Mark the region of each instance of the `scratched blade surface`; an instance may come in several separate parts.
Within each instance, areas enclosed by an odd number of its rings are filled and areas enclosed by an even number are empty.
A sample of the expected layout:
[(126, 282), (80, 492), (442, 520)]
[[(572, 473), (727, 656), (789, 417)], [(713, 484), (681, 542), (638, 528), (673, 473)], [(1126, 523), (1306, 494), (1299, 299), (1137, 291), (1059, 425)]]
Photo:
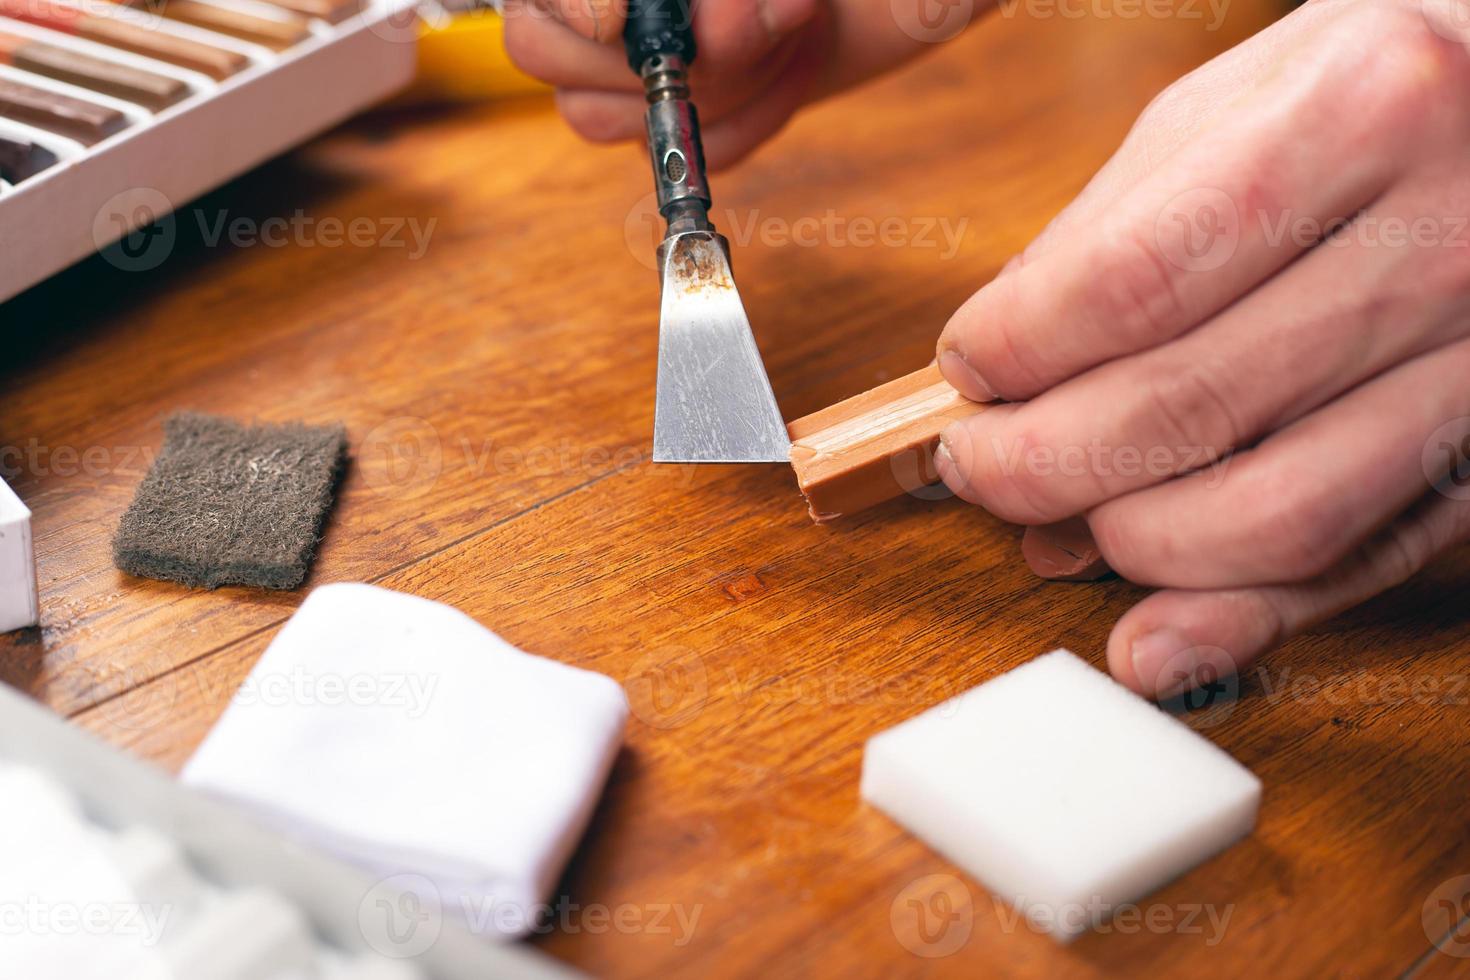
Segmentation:
[(788, 462), (790, 442), (729, 267), (728, 256), (718, 236), (708, 232), (688, 232), (669, 240), (663, 249), (661, 314), (653, 459), (658, 462)]

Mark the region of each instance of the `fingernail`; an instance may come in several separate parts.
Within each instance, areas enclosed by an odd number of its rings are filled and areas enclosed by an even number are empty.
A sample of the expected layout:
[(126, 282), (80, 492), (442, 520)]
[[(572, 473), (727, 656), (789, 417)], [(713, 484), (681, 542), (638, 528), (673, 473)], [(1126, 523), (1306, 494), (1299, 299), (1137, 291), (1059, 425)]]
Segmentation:
[(981, 376), (956, 350), (945, 350), (939, 356), (938, 362), (941, 373), (947, 382), (963, 395), (973, 401), (988, 402), (996, 400), (997, 396)]
[(934, 465), (940, 480), (948, 484), (950, 477), (955, 471), (955, 465), (950, 448), (945, 439), (945, 434), (941, 433), (939, 444), (936, 448), (934, 454)]
[(1192, 685), (1199, 662), (1198, 652), (1191, 640), (1176, 629), (1166, 627), (1146, 634), (1133, 642), (1131, 649), (1133, 668), (1141, 688), (1157, 699), (1166, 699), (1181, 693)]

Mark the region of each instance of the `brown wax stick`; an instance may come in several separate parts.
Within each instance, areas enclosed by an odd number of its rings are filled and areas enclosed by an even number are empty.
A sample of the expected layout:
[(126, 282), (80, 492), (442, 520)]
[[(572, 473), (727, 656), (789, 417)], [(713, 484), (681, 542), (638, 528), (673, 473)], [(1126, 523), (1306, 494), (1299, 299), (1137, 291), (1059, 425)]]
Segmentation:
[(191, 91), (184, 81), (52, 45), (0, 32), (0, 59), (17, 68), (130, 101), (156, 111), (178, 102)]
[(57, 162), (57, 157), (49, 150), (32, 142), (0, 136), (0, 178), (12, 184), (17, 184), (39, 173)]
[(250, 59), (241, 53), (114, 19), (88, 15), (78, 18), (74, 32), (87, 39), (202, 73), (216, 80), (223, 80), (247, 67)]
[(334, 24), (339, 23), (360, 12), (364, 6), (362, 0), (263, 0), (271, 5), (303, 16), (315, 18)]
[(223, 80), (248, 66), (251, 60), (241, 53), (169, 34), (165, 31), (129, 23), (115, 18), (84, 13), (79, 9), (49, 0), (0, 0), (0, 15), (75, 36), (202, 73), (217, 80)]
[(790, 423), (787, 430), (792, 441), (791, 462), (814, 521), (825, 522), (937, 482), (933, 456), (941, 430), (951, 422), (968, 418), (986, 409), (986, 405), (970, 401), (944, 381), (937, 367), (933, 365)]
[(279, 19), (260, 16), (244, 11), (194, 0), (131, 0), (130, 6), (183, 23), (235, 37), (277, 50), (288, 49), (311, 35), (306, 21), (292, 14), (283, 13)]
[(27, 123), (68, 136), (85, 144), (95, 143), (122, 130), (127, 124), (126, 115), (114, 109), (5, 79), (0, 79), (0, 116)]

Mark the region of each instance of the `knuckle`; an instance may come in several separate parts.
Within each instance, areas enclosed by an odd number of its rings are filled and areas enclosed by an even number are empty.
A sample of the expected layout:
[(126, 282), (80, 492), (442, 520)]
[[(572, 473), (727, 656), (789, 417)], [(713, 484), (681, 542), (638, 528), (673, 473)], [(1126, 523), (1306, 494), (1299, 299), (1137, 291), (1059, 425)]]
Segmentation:
[(1168, 576), (1162, 573), (1171, 559), (1172, 539), (1157, 526), (1135, 527), (1129, 519), (1131, 508), (1109, 503), (1097, 507), (1087, 515), (1087, 522), (1098, 550), (1110, 567), (1126, 580), (1141, 585), (1166, 586)]
[(544, 35), (536, 19), (526, 14), (528, 8), (520, 7), (521, 15), (506, 18), (504, 29), (504, 45), (507, 56), (516, 67), (535, 77), (544, 77), (546, 66)]
[(1347, 65), (1355, 93), (1363, 93), (1364, 100), (1353, 99), (1357, 113), (1370, 125), (1379, 122), (1405, 124), (1421, 130), (1430, 125), (1444, 107), (1458, 107), (1463, 116), (1461, 100), (1448, 97), (1470, 83), (1470, 60), (1465, 47), (1433, 28), (1422, 10), (1379, 4), (1365, 4), (1355, 7), (1343, 27), (1352, 39), (1346, 50), (1353, 52)]
[(1045, 363), (1028, 334), (1030, 319), (1026, 314), (1026, 291), (1016, 288), (1021, 275), (1013, 273), (993, 280), (969, 301), (943, 331), (938, 348), (941, 354), (948, 349), (956, 350), (971, 364), (977, 366), (994, 394), (1007, 399), (1025, 399), (1047, 387), (1050, 381)]
[(581, 98), (577, 92), (559, 92), (557, 98), (558, 108), (567, 124), (581, 137), (592, 142), (612, 142), (620, 139), (621, 129), (617, 113), (600, 100)]
[(1273, 580), (1300, 581), (1317, 577), (1332, 567), (1346, 552), (1343, 529), (1347, 524), (1346, 515), (1339, 515), (1330, 502), (1336, 498), (1331, 491), (1297, 475), (1285, 480), (1253, 481), (1255, 485), (1242, 488), (1245, 494), (1239, 508), (1245, 512), (1239, 540), (1241, 547), (1253, 551), (1262, 573)]
[(1248, 435), (1246, 425), (1229, 394), (1229, 386), (1208, 367), (1201, 365), (1187, 365), (1171, 371), (1155, 372), (1142, 382), (1143, 394), (1139, 409), (1149, 417), (1148, 428), (1158, 433), (1161, 440), (1155, 447), (1136, 447), (1145, 452), (1158, 446), (1171, 452), (1191, 450), (1226, 451), (1240, 445)]
[(1011, 436), (1000, 433), (992, 433), (985, 442), (973, 434), (966, 449), (969, 499), (1011, 523), (1029, 525), (1049, 523), (1067, 515), (1064, 507), (1055, 495), (1054, 455), (1034, 432), (1022, 430)]
[(1090, 282), (1091, 295), (1087, 298), (1100, 317), (1128, 343), (1137, 348), (1148, 347), (1173, 336), (1182, 320), (1184, 309), (1173, 268), (1154, 243), (1143, 239), (1136, 233), (1107, 235), (1109, 260), (1107, 268)]

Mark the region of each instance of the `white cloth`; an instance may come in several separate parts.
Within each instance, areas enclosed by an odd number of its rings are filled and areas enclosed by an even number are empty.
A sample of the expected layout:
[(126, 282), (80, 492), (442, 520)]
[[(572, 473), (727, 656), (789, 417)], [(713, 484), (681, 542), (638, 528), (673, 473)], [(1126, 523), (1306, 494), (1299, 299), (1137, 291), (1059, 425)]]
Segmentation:
[(452, 607), (362, 584), (333, 584), (316, 589), (279, 633), (181, 775), (185, 783), (246, 805), (280, 829), (381, 875), (421, 875), (430, 881), (445, 911), (458, 912), (476, 930), (507, 937), (528, 932), (586, 825), (619, 747), (629, 708), (620, 684), (603, 675), (521, 652)]

